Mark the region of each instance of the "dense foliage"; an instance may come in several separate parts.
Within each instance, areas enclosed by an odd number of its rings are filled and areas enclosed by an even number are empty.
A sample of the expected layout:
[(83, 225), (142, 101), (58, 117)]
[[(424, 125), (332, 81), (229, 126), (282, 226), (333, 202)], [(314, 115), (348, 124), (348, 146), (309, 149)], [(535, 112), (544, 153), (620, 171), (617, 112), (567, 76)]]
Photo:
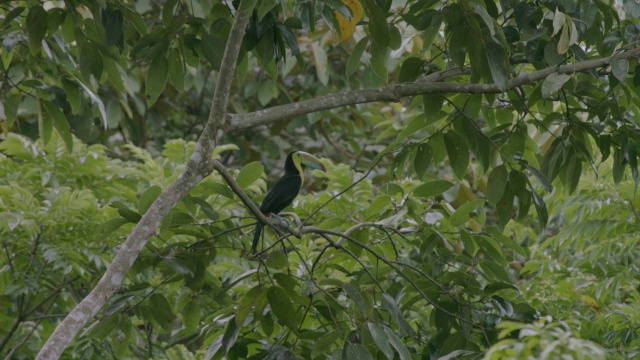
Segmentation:
[[(306, 225), (301, 240), (282, 229), (267, 229), (262, 258), (247, 255), (255, 219), (218, 172), (204, 178), (166, 217), (127, 275), (119, 291), (64, 354), (68, 358), (402, 358), (632, 358), (639, 353), (640, 297), (638, 290), (638, 244), (637, 148), (640, 144), (640, 5), (634, 0), (615, 2), (562, 0), (554, 1), (301, 1), (91, 1), (71, 0), (63, 2), (13, 1), (0, 6), (2, 20), (0, 140), (0, 355), (31, 360), (61, 320), (98, 282), (128, 234), (157, 197), (180, 175), (206, 122), (235, 10), (255, 7), (243, 43), (229, 106), (231, 113), (244, 114), (329, 94), (401, 83), (433, 84), (433, 89), (388, 103), (357, 100), (352, 106), (306, 113), (292, 112), (261, 126), (224, 133), (213, 155), (229, 168), (240, 188), (258, 203), (282, 171), (282, 160), (290, 149), (302, 149), (322, 157), (328, 171), (307, 173), (303, 192), (289, 209), (292, 226)], [(450, 86), (469, 84), (496, 84), (498, 91), (467, 90)], [(540, 81), (513, 82), (539, 70)], [(587, 66), (569, 73), (565, 65)]]

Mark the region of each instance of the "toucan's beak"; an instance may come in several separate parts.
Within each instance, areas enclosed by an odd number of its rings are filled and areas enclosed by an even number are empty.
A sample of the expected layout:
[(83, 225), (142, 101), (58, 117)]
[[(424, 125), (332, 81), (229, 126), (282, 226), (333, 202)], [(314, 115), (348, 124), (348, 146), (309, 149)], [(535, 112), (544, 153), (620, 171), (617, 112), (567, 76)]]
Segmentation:
[(322, 164), (318, 158), (308, 153), (300, 151), (299, 153), (303, 156), (302, 157), (301, 162), (303, 166), (313, 169), (318, 169), (324, 171), (322, 172), (326, 172), (326, 167)]

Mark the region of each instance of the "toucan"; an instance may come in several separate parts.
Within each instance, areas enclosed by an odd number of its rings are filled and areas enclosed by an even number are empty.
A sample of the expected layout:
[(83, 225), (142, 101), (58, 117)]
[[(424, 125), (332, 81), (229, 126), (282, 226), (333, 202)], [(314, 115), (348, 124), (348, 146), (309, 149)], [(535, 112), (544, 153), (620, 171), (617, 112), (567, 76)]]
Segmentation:
[[(302, 151), (293, 151), (287, 155), (284, 168), (285, 174), (281, 177), (267, 194), (261, 204), (260, 211), (266, 216), (276, 215), (290, 205), (296, 197), (304, 180), (304, 168), (319, 169), (326, 173), (326, 168), (317, 157)], [(256, 252), (263, 226), (262, 222), (258, 222), (255, 228), (252, 246), (251, 253), (255, 254)]]

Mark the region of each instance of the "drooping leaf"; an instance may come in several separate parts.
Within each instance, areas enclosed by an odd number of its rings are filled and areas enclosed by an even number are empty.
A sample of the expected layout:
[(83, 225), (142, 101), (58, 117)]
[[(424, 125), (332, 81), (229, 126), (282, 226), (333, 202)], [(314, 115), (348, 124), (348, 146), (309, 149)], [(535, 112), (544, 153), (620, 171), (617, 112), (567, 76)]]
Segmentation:
[(455, 185), (449, 181), (443, 180), (435, 180), (423, 184), (416, 187), (413, 191), (414, 196), (421, 197), (432, 197), (441, 194), (449, 189)]
[(494, 168), (490, 174), (487, 181), (487, 199), (490, 204), (495, 206), (502, 198), (506, 189), (508, 180), (508, 172), (506, 166), (503, 164)]
[(466, 174), (469, 163), (470, 154), (468, 146), (465, 139), (454, 131), (448, 131), (444, 137), (445, 146), (451, 167), (454, 173), (458, 179), (463, 179)]

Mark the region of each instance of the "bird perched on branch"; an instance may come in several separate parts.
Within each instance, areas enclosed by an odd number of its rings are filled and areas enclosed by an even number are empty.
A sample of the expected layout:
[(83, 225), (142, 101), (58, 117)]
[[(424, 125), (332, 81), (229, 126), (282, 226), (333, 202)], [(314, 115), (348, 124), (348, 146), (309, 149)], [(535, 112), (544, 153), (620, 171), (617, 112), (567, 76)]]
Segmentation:
[[(325, 166), (321, 163), (319, 159), (308, 153), (300, 151), (295, 151), (288, 154), (285, 161), (285, 173), (267, 194), (260, 207), (260, 211), (267, 217), (277, 217), (277, 214), (291, 204), (298, 194), (301, 186), (304, 180), (304, 168), (319, 169), (326, 172)], [(258, 222), (255, 228), (254, 236), (251, 251), (255, 255), (263, 226), (262, 222)]]

